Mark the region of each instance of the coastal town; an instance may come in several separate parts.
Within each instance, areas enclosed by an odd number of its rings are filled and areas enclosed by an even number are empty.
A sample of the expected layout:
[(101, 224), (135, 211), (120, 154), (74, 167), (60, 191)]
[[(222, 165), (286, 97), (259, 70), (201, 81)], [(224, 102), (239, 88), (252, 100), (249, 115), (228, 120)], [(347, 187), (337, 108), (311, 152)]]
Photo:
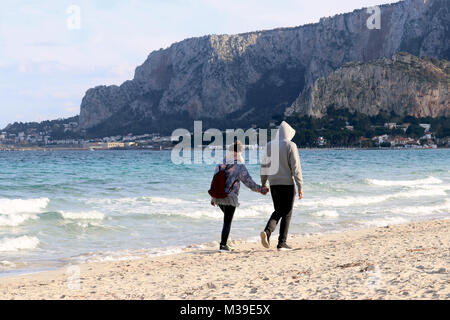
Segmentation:
[[(132, 133), (125, 135), (118, 135), (99, 138), (80, 138), (74, 137), (73, 133), (79, 132), (77, 122), (72, 121), (60, 125), (56, 124), (52, 127), (45, 127), (43, 131), (35, 128), (28, 128), (23, 131), (13, 133), (6, 130), (0, 132), (0, 150), (6, 151), (25, 150), (111, 150), (129, 149), (168, 150), (173, 149), (174, 143), (171, 136), (163, 136), (158, 133), (151, 133), (136, 135)], [(327, 138), (320, 136), (315, 139), (315, 147), (320, 148), (338, 147), (383, 148), (436, 149), (434, 148), (450, 147), (450, 138), (437, 138), (431, 130), (431, 124), (422, 123), (418, 125), (423, 129), (423, 136), (417, 138), (391, 134), (387, 134), (377, 135), (371, 138), (360, 137), (359, 142), (359, 146), (331, 146)], [(410, 124), (385, 123), (384, 128), (390, 130), (400, 130), (406, 133)], [(63, 132), (66, 137), (60, 138), (55, 137), (53, 130), (54, 126)], [(341, 130), (353, 131), (354, 127), (348, 124)], [(276, 123), (270, 123), (270, 126), (275, 127)]]
[(85, 139), (68, 138), (64, 139), (53, 139), (44, 132), (21, 132), (18, 134), (9, 134), (6, 132), (0, 132), (0, 150), (6, 151), (23, 150), (107, 150), (130, 149), (140, 149), (163, 150), (171, 149), (172, 145), (170, 136), (161, 136), (158, 134), (149, 134), (137, 135), (129, 134), (125, 136), (114, 136), (101, 138)]
[[(420, 124), (418, 125), (424, 129), (424, 135), (419, 138), (407, 137), (396, 135), (385, 134), (376, 136), (372, 138), (368, 138), (360, 137), (360, 147), (364, 147), (368, 148), (372, 147), (379, 148), (399, 148), (422, 149), (435, 149), (439, 147), (450, 147), (450, 139), (446, 138), (442, 139), (436, 138), (430, 130), (432, 125), (428, 124)], [(405, 134), (410, 124), (385, 123), (384, 127), (390, 130), (403, 130)], [(327, 145), (327, 141), (324, 137), (320, 137), (316, 140), (319, 147), (323, 147)], [(353, 132), (354, 127), (346, 124), (345, 129)]]

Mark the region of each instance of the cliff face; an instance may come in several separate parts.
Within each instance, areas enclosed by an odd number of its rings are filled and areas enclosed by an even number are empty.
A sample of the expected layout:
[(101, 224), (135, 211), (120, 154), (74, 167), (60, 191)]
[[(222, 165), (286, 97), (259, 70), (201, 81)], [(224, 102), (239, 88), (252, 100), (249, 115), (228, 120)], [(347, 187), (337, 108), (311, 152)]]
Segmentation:
[(275, 114), (282, 114), (295, 100), (301, 92), (313, 85), (316, 79), (326, 76), (347, 62), (356, 61), (364, 62), (390, 56), (402, 50), (415, 55), (450, 59), (450, 41), (448, 0), (407, 0), (394, 4), (381, 6), (381, 28), (369, 30), (367, 26), (367, 20), (371, 14), (364, 9), (322, 20), (318, 23), (300, 27), (280, 29), (235, 35), (213, 35), (181, 41), (164, 50), (152, 52), (144, 63), (136, 69), (134, 79), (126, 82), (120, 86), (98, 87), (88, 90), (82, 101), (80, 112), (80, 127), (86, 129), (114, 121), (117, 128), (138, 121), (151, 132), (154, 126), (163, 126), (165, 121), (197, 118), (226, 119), (233, 121), (245, 121), (249, 124), (268, 119)]
[(364, 113), (370, 115), (376, 115), (381, 110), (395, 113), (401, 115), (411, 115), (417, 117), (425, 117), (450, 116), (450, 97), (449, 93), (450, 75), (450, 64), (447, 60), (421, 59), (406, 53), (395, 54), (390, 60), (385, 58), (365, 63), (350, 63), (345, 65), (325, 78), (318, 79), (310, 88), (306, 89), (286, 111), (286, 115), (298, 114), (320, 117), (325, 114), (328, 106), (333, 106), (337, 109), (347, 109)]

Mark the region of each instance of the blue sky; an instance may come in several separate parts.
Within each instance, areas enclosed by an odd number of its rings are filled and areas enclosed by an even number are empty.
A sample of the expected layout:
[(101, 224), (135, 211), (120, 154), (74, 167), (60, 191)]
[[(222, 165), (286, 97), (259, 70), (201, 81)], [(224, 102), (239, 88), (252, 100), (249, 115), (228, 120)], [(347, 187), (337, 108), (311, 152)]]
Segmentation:
[[(318, 22), (320, 18), (392, 1), (382, 0), (315, 0), (309, 1), (293, 0), (105, 0), (2, 0), (2, 9), (0, 13), (0, 129), (15, 121), (40, 121), (79, 114), (79, 106), (86, 90), (97, 85), (121, 84), (125, 80), (133, 78), (135, 67), (143, 63), (150, 52), (187, 38), (209, 34), (232, 34), (250, 31), (302, 25), (306, 23)], [(67, 22), (73, 15), (66, 10), (73, 4), (80, 9), (80, 29), (69, 29)]]

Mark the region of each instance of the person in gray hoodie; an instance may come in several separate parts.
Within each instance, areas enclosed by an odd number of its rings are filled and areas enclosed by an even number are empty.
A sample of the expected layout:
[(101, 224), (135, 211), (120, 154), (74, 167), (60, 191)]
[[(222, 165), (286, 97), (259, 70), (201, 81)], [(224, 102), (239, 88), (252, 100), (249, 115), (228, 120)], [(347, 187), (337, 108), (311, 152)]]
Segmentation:
[(297, 145), (291, 141), (295, 134), (295, 130), (287, 123), (284, 120), (280, 125), (275, 139), (268, 143), (261, 166), (261, 178), (262, 186), (266, 186), (268, 180), (270, 184), (270, 190), (274, 205), (274, 210), (264, 230), (260, 233), (262, 245), (266, 248), (270, 248), (270, 237), (274, 230), (281, 219), (277, 250), (289, 250), (293, 249), (286, 243), (295, 197), (295, 185), (297, 186), (299, 199), (303, 198), (302, 186), (303, 182), (300, 159)]

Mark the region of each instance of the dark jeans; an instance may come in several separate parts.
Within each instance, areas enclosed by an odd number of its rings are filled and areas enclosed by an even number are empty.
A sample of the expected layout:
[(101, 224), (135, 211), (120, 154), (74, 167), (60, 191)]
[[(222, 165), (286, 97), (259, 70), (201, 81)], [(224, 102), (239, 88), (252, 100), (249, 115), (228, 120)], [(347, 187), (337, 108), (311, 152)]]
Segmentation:
[(269, 238), (271, 234), (272, 234), (281, 218), (279, 237), (278, 241), (278, 245), (286, 243), (288, 231), (292, 213), (295, 196), (295, 185), (273, 185), (275, 186), (270, 186), (271, 194), (274, 204), (274, 208), (275, 210), (272, 214), (266, 226), (265, 230)]
[(226, 245), (229, 235), (231, 229), (231, 225), (234, 214), (236, 207), (232, 206), (223, 205), (219, 205), (220, 208), (224, 214), (224, 220), (221, 238), (221, 242), (220, 245)]

